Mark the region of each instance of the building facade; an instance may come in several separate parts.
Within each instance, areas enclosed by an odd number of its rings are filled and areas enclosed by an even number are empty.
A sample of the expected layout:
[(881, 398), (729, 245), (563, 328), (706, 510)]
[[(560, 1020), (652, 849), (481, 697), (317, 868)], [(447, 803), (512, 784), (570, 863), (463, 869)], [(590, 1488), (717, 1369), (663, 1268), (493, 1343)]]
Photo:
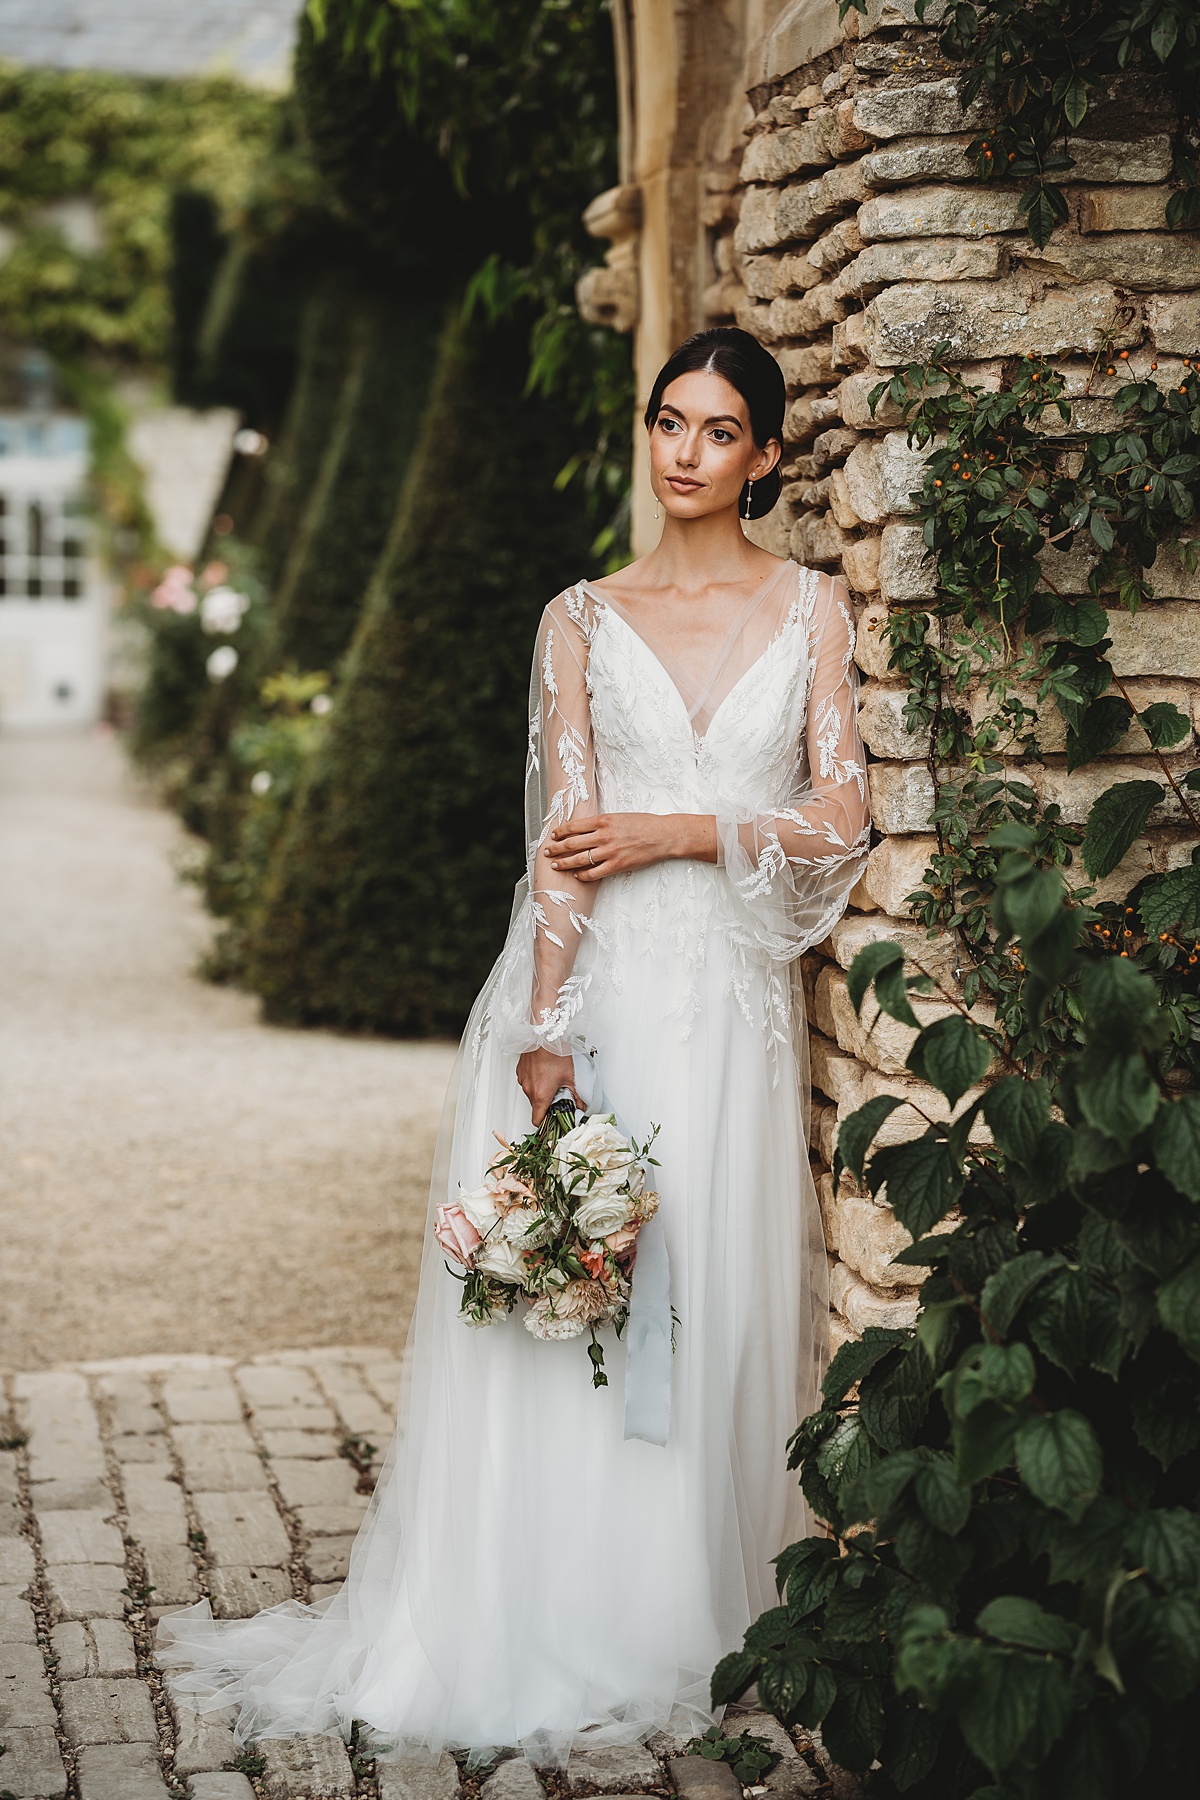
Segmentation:
[[(944, 344), (976, 386), (1001, 385), (1015, 358), (1031, 353), (1055, 357), (1089, 430), (1117, 418), (1109, 397), (1128, 376), (1171, 384), (1200, 349), (1200, 238), (1164, 227), (1177, 124), (1162, 85), (1138, 72), (1114, 78), (1068, 146), (1075, 164), (1063, 179), (1071, 216), (1040, 251), (1025, 233), (1017, 189), (978, 182), (966, 152), (985, 115), (960, 109), (954, 75), (909, 0), (875, 0), (840, 23), (834, 0), (616, 0), (623, 125), (622, 184), (588, 209), (589, 228), (612, 242), (604, 265), (580, 283), (584, 316), (633, 332), (639, 401), (675, 342), (706, 323), (739, 323), (772, 350), (788, 380), (783, 499), (752, 531), (764, 547), (844, 576), (857, 607), (862, 733), (868, 749), (876, 843), (849, 912), (806, 969), (814, 1094), (812, 1144), (830, 1254), (834, 1343), (869, 1326), (911, 1322), (922, 1272), (892, 1261), (908, 1238), (888, 1209), (830, 1174), (838, 1121), (874, 1094), (894, 1094), (935, 1115), (942, 1099), (904, 1070), (912, 1033), (887, 1019), (867, 1034), (848, 999), (845, 971), (862, 944), (882, 934), (906, 942), (942, 980), (956, 979), (954, 942), (929, 942), (905, 908), (937, 845), (929, 824), (934, 792), (926, 741), (905, 726), (905, 686), (891, 669), (882, 631), (890, 609), (933, 597), (932, 573), (911, 514), (922, 463), (887, 403), (872, 412), (868, 395), (898, 367)], [(1162, 554), (1153, 568), (1154, 602), (1136, 615), (1110, 612), (1111, 661), (1139, 705), (1164, 698), (1200, 721), (1200, 577), (1184, 555)], [(1109, 757), (1068, 774), (1060, 721), (1046, 720), (1044, 762), (1023, 772), (1042, 799), (1060, 801), (1067, 821), (1081, 824), (1097, 794), (1114, 782), (1160, 775), (1145, 736), (1130, 731)], [(1171, 792), (1098, 897), (1122, 896), (1141, 875), (1188, 861), (1195, 841)], [(654, 544), (653, 499), (639, 459), (634, 494), (634, 551)], [(895, 1141), (925, 1127), (909, 1104), (890, 1117), (880, 1141)], [(1085, 593), (1089, 564), (1072, 553), (1057, 576), (1067, 593)], [(1195, 765), (1195, 731), (1169, 752), (1181, 769)]]

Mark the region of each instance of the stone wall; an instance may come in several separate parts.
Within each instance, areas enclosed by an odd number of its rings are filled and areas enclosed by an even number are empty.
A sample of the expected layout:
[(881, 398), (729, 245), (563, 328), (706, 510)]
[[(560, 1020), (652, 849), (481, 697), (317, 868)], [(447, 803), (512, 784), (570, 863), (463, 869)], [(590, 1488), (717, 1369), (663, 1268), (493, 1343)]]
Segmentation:
[[(693, 324), (736, 321), (772, 350), (786, 373), (788, 391), (783, 500), (754, 533), (767, 548), (845, 576), (858, 612), (862, 734), (871, 756), (870, 787), (877, 842), (850, 911), (805, 972), (812, 1035), (813, 1149), (831, 1260), (834, 1344), (872, 1324), (905, 1324), (915, 1316), (920, 1273), (890, 1260), (908, 1238), (888, 1210), (844, 1184), (835, 1195), (830, 1170), (838, 1120), (876, 1093), (905, 1095), (932, 1117), (944, 1103), (903, 1069), (912, 1033), (886, 1018), (868, 1033), (848, 1001), (845, 970), (863, 943), (882, 934), (906, 941), (932, 973), (954, 980), (956, 949), (905, 920), (905, 898), (919, 882), (935, 841), (928, 828), (933, 789), (924, 741), (904, 728), (904, 688), (890, 672), (883, 628), (889, 606), (928, 598), (934, 589), (911, 505), (922, 463), (886, 402), (872, 417), (867, 395), (890, 371), (946, 342), (976, 385), (1001, 385), (1014, 358), (1030, 351), (1060, 358), (1080, 423), (1091, 430), (1116, 417), (1110, 397), (1130, 373), (1171, 385), (1200, 346), (1200, 238), (1164, 229), (1174, 122), (1160, 86), (1141, 74), (1117, 78), (1071, 145), (1070, 219), (1040, 252), (1023, 232), (1018, 190), (979, 184), (967, 159), (967, 146), (985, 119), (978, 107), (965, 116), (931, 32), (916, 27), (912, 0), (889, 0), (838, 25), (834, 0), (798, 0), (754, 31), (743, 16), (743, 133), (731, 132), (699, 176), (708, 265), (691, 301)], [(1155, 602), (1136, 616), (1112, 614), (1112, 662), (1136, 700), (1171, 699), (1200, 724), (1200, 578), (1172, 554), (1154, 566)], [(1027, 771), (1033, 786), (1081, 823), (1097, 793), (1115, 781), (1160, 773), (1137, 729), (1107, 758), (1067, 777), (1060, 724), (1047, 718), (1045, 764)], [(1116, 898), (1144, 873), (1188, 861), (1193, 843), (1170, 796), (1100, 895)], [(1056, 557), (1055, 582), (1066, 592), (1086, 592), (1087, 557)], [(908, 1107), (888, 1119), (881, 1141), (896, 1141), (924, 1124)], [(1195, 762), (1195, 735), (1170, 754), (1185, 768)], [(948, 1007), (924, 1001), (916, 1009), (926, 1022)], [(789, 45), (806, 59), (789, 65)]]

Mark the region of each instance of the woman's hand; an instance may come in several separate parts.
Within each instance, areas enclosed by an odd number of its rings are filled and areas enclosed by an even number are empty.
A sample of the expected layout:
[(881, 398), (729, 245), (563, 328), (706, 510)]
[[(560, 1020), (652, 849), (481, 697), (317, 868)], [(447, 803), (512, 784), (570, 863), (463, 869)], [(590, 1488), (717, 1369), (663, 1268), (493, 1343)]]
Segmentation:
[(646, 867), (666, 860), (684, 858), (716, 863), (717, 855), (716, 820), (710, 815), (630, 813), (616, 813), (574, 820), (551, 830), (544, 848), (553, 870), (568, 872), (581, 882), (599, 881), (614, 874)]
[(563, 1088), (569, 1089), (582, 1110), (583, 1104), (575, 1085), (573, 1058), (539, 1048), (522, 1054), (517, 1062), (517, 1081), (531, 1104), (533, 1126), (540, 1125), (556, 1094)]

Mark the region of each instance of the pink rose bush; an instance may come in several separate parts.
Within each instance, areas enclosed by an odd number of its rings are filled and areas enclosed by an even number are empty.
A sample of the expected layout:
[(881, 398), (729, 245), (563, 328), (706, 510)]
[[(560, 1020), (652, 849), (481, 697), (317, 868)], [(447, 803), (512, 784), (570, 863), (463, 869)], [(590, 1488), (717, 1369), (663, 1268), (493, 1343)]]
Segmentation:
[(647, 1187), (645, 1169), (657, 1126), (644, 1147), (621, 1134), (611, 1115), (587, 1115), (576, 1124), (573, 1101), (563, 1097), (550, 1108), (542, 1124), (514, 1146), (502, 1139), (480, 1186), (437, 1208), (434, 1232), (451, 1272), (464, 1284), (459, 1313), (469, 1325), (485, 1326), (507, 1316), (524, 1300), (524, 1327), (543, 1342), (589, 1335), (594, 1387), (608, 1385), (597, 1328), (611, 1323), (620, 1335), (628, 1316), (631, 1275), (640, 1228), (658, 1210), (659, 1196)]

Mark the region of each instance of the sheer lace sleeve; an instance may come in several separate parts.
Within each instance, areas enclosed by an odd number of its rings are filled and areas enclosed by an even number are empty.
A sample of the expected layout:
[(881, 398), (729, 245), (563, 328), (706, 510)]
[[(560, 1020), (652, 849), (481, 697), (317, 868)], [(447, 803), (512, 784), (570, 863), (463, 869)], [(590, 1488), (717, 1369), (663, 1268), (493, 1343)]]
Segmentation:
[(570, 819), (598, 814), (587, 680), (588, 649), (594, 624), (582, 591), (573, 588), (546, 607), (539, 632), (531, 683), (530, 724), (526, 787), (527, 865), (534, 929), (534, 969), (530, 1024), (533, 1041), (562, 1054), (579, 1047), (572, 1039), (571, 1022), (580, 1010), (586, 976), (574, 973), (577, 954), (588, 924), (597, 889), (551, 867), (546, 845), (550, 829)]
[(717, 818), (719, 858), (726, 866), (738, 911), (738, 924), (754, 948), (776, 960), (791, 960), (823, 939), (844, 910), (851, 890), (862, 872), (870, 841), (865, 759), (857, 723), (857, 678), (853, 658), (855, 635), (849, 600), (844, 586), (828, 577), (816, 581), (806, 616), (802, 615), (808, 650), (808, 704), (803, 735), (797, 745), (794, 787), (786, 806), (768, 814)]

